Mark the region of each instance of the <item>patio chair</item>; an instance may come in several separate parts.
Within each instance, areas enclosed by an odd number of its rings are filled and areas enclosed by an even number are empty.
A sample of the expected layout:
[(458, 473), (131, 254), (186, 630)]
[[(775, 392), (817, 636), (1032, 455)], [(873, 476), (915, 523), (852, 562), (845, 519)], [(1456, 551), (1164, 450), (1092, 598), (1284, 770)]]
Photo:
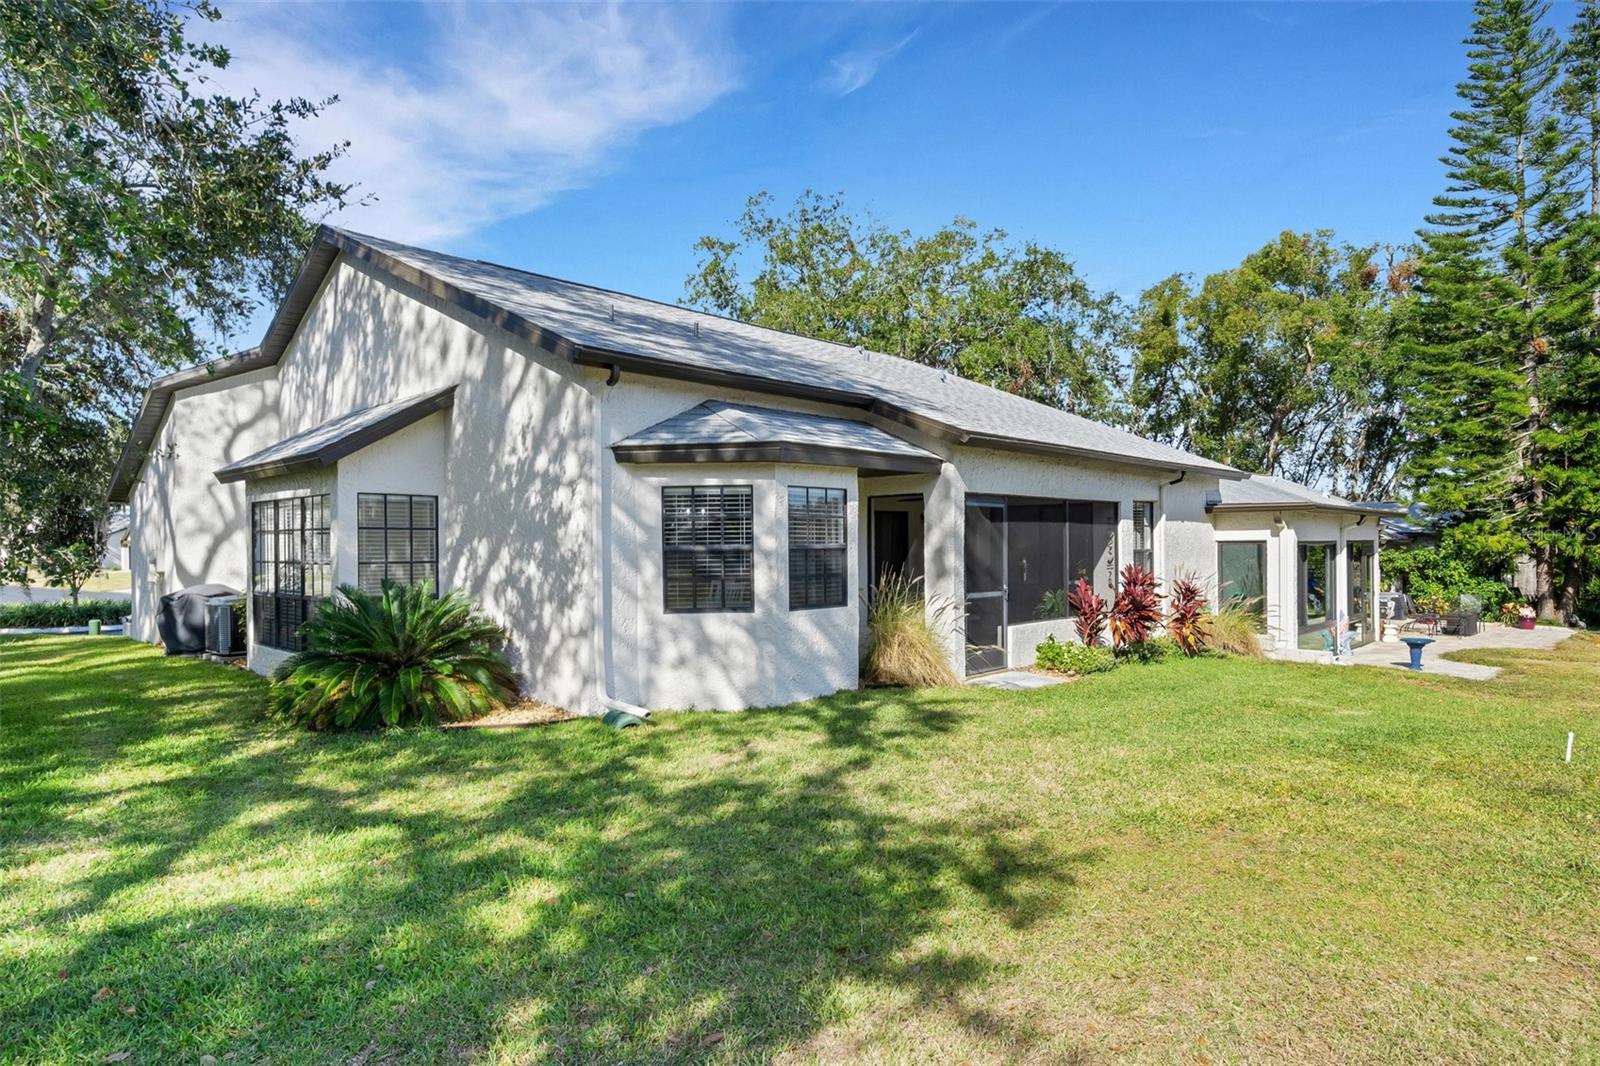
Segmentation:
[(1463, 637), (1477, 636), (1480, 631), (1480, 622), (1482, 611), (1482, 599), (1467, 593), (1459, 598), (1457, 610), (1441, 617), (1443, 632)]
[(1395, 620), (1397, 624), (1397, 632), (1424, 632), (1431, 636), (1438, 633), (1440, 619), (1435, 612), (1419, 612), (1415, 610), (1414, 602), (1409, 595), (1402, 593), (1397, 598)]

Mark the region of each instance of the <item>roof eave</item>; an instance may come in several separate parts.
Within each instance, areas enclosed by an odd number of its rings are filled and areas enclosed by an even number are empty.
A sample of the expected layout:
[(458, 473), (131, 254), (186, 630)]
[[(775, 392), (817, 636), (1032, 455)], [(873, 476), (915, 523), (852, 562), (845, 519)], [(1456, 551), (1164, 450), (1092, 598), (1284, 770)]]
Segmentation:
[(941, 469), (943, 461), (936, 456), (899, 455), (794, 442), (767, 442), (745, 443), (720, 442), (714, 443), (650, 444), (616, 444), (611, 447), (618, 462), (633, 464), (762, 462), (842, 467), (877, 473), (934, 473)]
[(133, 486), (147, 461), (151, 447), (169, 408), (172, 396), (179, 390), (235, 376), (271, 365), (276, 360), (267, 360), (258, 346), (202, 365), (182, 369), (156, 379), (148, 385), (139, 411), (130, 425), (129, 435), (114, 470), (107, 492), (107, 503), (127, 503)]
[(231, 464), (213, 472), (216, 480), (224, 484), (319, 469), (334, 465), (341, 459), (373, 444), (433, 414), (452, 406), (456, 386), (453, 385), (420, 398), (416, 402), (370, 425), (340, 437), (307, 456), (244, 465)]

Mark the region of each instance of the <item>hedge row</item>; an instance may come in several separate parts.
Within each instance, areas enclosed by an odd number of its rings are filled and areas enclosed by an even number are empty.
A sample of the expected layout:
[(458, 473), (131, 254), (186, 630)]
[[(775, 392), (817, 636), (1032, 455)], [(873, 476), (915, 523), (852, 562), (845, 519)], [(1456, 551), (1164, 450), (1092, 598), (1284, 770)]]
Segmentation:
[(53, 602), (0, 605), (0, 628), (54, 628), (87, 625), (90, 620), (98, 618), (105, 624), (119, 623), (129, 612), (130, 606), (126, 600), (84, 599), (74, 606), (68, 599)]

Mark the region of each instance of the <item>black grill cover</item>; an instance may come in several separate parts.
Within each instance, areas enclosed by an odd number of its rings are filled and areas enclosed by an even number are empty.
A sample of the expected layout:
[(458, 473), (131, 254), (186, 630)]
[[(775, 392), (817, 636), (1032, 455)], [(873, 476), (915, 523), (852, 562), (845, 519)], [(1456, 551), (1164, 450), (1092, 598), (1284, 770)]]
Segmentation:
[(185, 588), (162, 596), (159, 600), (156, 617), (157, 628), (167, 655), (198, 653), (205, 651), (205, 601), (212, 596), (239, 595), (237, 589), (217, 584), (207, 584)]

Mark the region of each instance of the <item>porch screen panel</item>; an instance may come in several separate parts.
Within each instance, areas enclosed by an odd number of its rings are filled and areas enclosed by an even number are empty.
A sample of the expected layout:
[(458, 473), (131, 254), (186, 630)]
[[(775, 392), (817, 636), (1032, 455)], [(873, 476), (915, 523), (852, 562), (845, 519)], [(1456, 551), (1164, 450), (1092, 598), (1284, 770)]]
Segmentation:
[(1069, 534), (1068, 583), (1084, 578), (1092, 585), (1097, 594), (1109, 603), (1115, 596), (1118, 564), (1116, 545), (1117, 503), (1109, 501), (1068, 501)]
[(791, 486), (788, 491), (788, 507), (790, 610), (845, 606), (847, 602), (846, 575), (846, 492), (840, 489)]
[(433, 590), (438, 590), (438, 497), (426, 495), (361, 493), (357, 502), (358, 583), (363, 591), (378, 595), (385, 580), (403, 585), (425, 583)]
[(1008, 537), (1008, 586), (1010, 618), (1013, 624), (1024, 621), (1058, 619), (1066, 616), (1067, 530), (1067, 506), (1065, 502), (1013, 502), (1008, 503), (1007, 519)]
[(1220, 542), (1218, 546), (1218, 602), (1224, 608), (1236, 606), (1249, 611), (1257, 616), (1257, 626), (1264, 625), (1265, 613), (1265, 544), (1261, 542)]
[(665, 486), (662, 490), (662, 522), (664, 590), (664, 609), (669, 613), (712, 612), (720, 611), (753, 612), (753, 491), (751, 485), (735, 486)]
[(289, 651), (304, 650), (299, 629), (331, 591), (331, 502), (328, 494), (252, 503), (251, 511), (252, 579), (251, 597), (257, 644)]

